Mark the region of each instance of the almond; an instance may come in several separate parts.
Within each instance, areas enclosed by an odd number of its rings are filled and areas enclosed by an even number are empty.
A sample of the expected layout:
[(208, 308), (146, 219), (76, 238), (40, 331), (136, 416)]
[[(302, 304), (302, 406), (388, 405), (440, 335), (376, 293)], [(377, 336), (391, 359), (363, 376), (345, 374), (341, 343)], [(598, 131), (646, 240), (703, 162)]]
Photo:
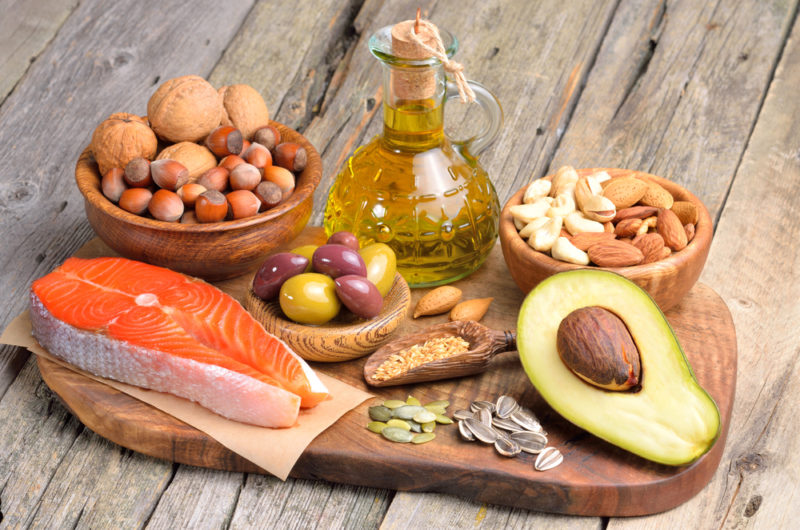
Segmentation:
[(637, 236), (633, 241), (632, 244), (642, 252), (644, 256), (644, 259), (642, 263), (650, 263), (659, 260), (661, 256), (662, 250), (665, 246), (662, 236), (656, 233), (648, 233)]
[(644, 194), (639, 201), (641, 205), (670, 209), (674, 202), (673, 196), (667, 190), (657, 183), (648, 181), (646, 182), (647, 188)]
[(449, 319), (452, 321), (460, 320), (465, 321), (469, 320), (474, 321), (480, 321), (487, 311), (494, 298), (483, 298), (481, 299), (474, 299), (465, 301), (454, 306), (450, 312)]
[(657, 218), (657, 223), (656, 227), (657, 231), (663, 238), (666, 246), (676, 251), (683, 249), (688, 243), (687, 235), (682, 223), (674, 212), (668, 209), (660, 209)]
[(672, 206), (671, 209), (678, 217), (682, 224), (696, 224), (698, 220), (698, 212), (695, 204), (689, 201), (675, 201)]
[(604, 231), (608, 233), (614, 233), (615, 228), (613, 223), (609, 221), (610, 222), (606, 222), (602, 225), (604, 226)]
[(635, 206), (619, 210), (618, 210), (612, 222), (618, 222), (625, 219), (634, 218), (644, 219), (653, 215), (657, 214), (658, 208), (650, 206)]
[(635, 218), (631, 218), (620, 221), (616, 226), (615, 230), (615, 234), (619, 237), (627, 237), (634, 236), (642, 225), (643, 220)]
[(684, 227), (687, 237), (687, 242), (691, 242), (695, 235), (695, 225), (693, 224), (685, 224)]
[(603, 195), (611, 200), (614, 204), (617, 210), (630, 207), (637, 203), (647, 191), (647, 183), (634, 177), (619, 177), (621, 178), (612, 179), (603, 191)]
[(572, 237), (570, 241), (574, 246), (583, 251), (586, 251), (590, 247), (599, 242), (611, 240), (615, 238), (615, 234), (607, 232), (583, 232)]
[(637, 265), (643, 261), (644, 256), (639, 249), (630, 244), (616, 240), (609, 240), (592, 245), (588, 250), (589, 257), (592, 262), (601, 267), (608, 267), (613, 268)]
[(416, 318), (420, 316), (441, 314), (449, 311), (460, 301), (462, 294), (461, 290), (455, 287), (449, 286), (443, 286), (432, 290), (426, 294), (418, 301), (414, 311), (413, 317)]

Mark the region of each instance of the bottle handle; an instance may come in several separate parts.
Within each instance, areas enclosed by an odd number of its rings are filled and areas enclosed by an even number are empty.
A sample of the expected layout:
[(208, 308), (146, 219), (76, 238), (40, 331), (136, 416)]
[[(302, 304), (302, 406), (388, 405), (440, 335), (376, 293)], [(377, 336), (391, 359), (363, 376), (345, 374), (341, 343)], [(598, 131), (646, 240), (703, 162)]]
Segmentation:
[[(481, 131), (472, 138), (465, 142), (469, 147), (469, 151), (473, 156), (477, 156), (496, 139), (502, 127), (503, 121), (503, 113), (502, 108), (497, 98), (487, 89), (479, 83), (471, 80), (467, 80), (475, 95), (475, 102), (478, 103), (486, 114), (488, 119), (488, 125)], [(460, 97), (456, 84), (452, 82), (447, 82), (446, 101)]]

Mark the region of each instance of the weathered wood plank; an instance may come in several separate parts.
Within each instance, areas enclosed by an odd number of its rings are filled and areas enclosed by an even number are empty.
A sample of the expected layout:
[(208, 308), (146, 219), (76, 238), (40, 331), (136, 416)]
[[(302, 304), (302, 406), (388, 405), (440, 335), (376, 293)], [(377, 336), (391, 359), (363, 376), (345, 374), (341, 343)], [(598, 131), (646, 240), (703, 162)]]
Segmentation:
[[(621, 167), (641, 170), (680, 182), (704, 201), (714, 219), (717, 215), (745, 147), (773, 69), (782, 48), (797, 2), (635, 1), (623, 0), (562, 141), (550, 167), (554, 169), (564, 164), (580, 167)], [(536, 166), (537, 175), (547, 166)]]
[[(715, 287), (729, 305), (737, 330), (739, 349), (739, 370), (736, 399), (727, 447), (720, 470), (706, 489), (684, 506), (647, 521), (655, 528), (695, 527), (698, 520), (715, 522), (714, 528), (791, 528), (800, 516), (800, 490), (796, 474), (800, 464), (800, 442), (797, 437), (799, 404), (796, 390), (800, 384), (800, 364), (798, 360), (800, 333), (795, 324), (800, 316), (800, 268), (800, 247), (795, 243), (800, 235), (796, 199), (800, 193), (800, 103), (797, 97), (797, 87), (800, 82), (800, 25), (796, 24), (788, 41), (722, 212), (702, 280)], [(614, 520), (610, 526), (638, 528), (638, 522)]]
[(1, 0), (0, 11), (4, 16), (0, 19), (0, 106), (19, 80), (53, 37), (69, 14), (75, 9), (78, 0)]

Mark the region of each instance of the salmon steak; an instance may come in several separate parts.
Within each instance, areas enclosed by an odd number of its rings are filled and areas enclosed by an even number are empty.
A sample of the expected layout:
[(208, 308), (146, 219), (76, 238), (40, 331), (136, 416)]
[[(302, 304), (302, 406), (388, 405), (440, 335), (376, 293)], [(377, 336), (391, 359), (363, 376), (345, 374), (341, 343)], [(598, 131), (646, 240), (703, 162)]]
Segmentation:
[(160, 267), (122, 258), (69, 259), (51, 273), (33, 282), (30, 295), (30, 312), (34, 338), (53, 355), (92, 374), (189, 399), (229, 419), (265, 427), (289, 427), (295, 424), (300, 408), (311, 408), (327, 397), (327, 389), (312, 369), (283, 342), (269, 333), (234, 299), (206, 282)]

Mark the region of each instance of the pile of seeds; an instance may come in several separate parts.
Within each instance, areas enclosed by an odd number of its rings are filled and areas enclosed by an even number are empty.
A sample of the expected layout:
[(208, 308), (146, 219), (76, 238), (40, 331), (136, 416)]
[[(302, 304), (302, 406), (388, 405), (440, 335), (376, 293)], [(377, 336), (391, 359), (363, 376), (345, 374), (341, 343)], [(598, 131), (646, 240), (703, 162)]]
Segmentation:
[(404, 443), (411, 442), (417, 444), (425, 443), (435, 438), (434, 430), (437, 424), (452, 424), (453, 420), (446, 415), (446, 410), (450, 403), (445, 400), (432, 402), (424, 405), (416, 398), (409, 395), (406, 401), (398, 400), (386, 400), (381, 405), (369, 407), (368, 411), (371, 422), (366, 426), (370, 431), (381, 434), (390, 441)]
[(563, 462), (563, 456), (556, 448), (547, 446), (547, 435), (538, 420), (531, 411), (521, 406), (510, 396), (504, 395), (499, 397), (496, 403), (485, 401), (473, 401), (469, 410), (459, 410), (453, 415), (458, 421), (459, 432), (465, 441), (480, 441), (487, 444), (493, 444), (499, 454), (509, 457), (516, 457), (521, 451), (538, 455), (534, 465), (535, 470), (542, 471), (556, 467)]
[(414, 345), (390, 356), (377, 368), (371, 378), (377, 381), (385, 381), (404, 373), (415, 367), (437, 360), (450, 357), (465, 352), (469, 350), (469, 343), (457, 335), (430, 339), (423, 343)]

